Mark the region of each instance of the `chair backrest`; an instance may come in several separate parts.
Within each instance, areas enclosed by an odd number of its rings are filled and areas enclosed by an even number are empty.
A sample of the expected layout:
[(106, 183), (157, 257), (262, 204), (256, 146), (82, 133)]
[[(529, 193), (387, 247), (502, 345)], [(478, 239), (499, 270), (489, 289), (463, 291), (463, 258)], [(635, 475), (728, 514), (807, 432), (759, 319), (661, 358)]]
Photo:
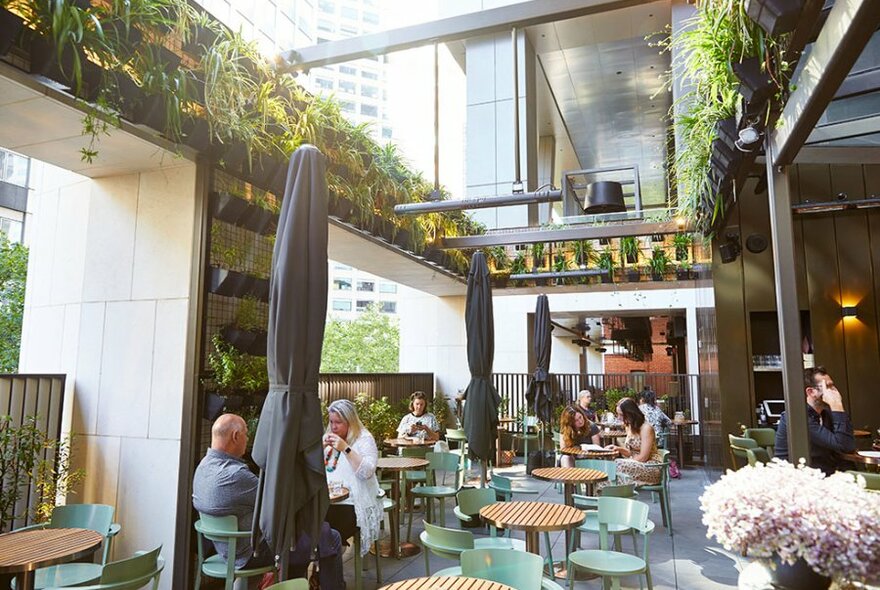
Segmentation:
[(266, 588), (266, 590), (309, 590), (309, 581), (304, 578), (298, 578), (289, 580), (288, 580), (274, 584)]
[(732, 446), (738, 447), (742, 449), (757, 448), (759, 445), (754, 439), (746, 437), (739, 437), (729, 433), (729, 444)]
[(661, 432), (656, 434), (656, 442), (658, 449), (667, 449), (668, 445), (668, 432)]
[(446, 437), (448, 441), (466, 441), (467, 437), (463, 429), (447, 429), (446, 433)]
[(54, 507), (49, 524), (49, 528), (80, 528), (93, 530), (104, 536), (108, 535), (113, 519), (114, 507), (101, 504), (72, 504)]
[(636, 496), (635, 489), (635, 485), (630, 483), (631, 484), (611, 485), (604, 486), (600, 491), (600, 495), (606, 497), (633, 498)]
[(750, 466), (753, 466), (760, 462), (761, 463), (768, 463), (770, 459), (769, 455), (765, 449), (760, 447), (752, 449), (744, 449)]
[(557, 449), (561, 448), (562, 442), (561, 433), (557, 431), (553, 431), (552, 434), (552, 440), (556, 449)]
[(575, 462), (576, 467), (594, 469), (606, 473), (609, 481), (616, 481), (617, 475), (617, 464), (615, 461), (611, 461), (595, 459), (577, 459)]
[(766, 448), (771, 448), (775, 447), (776, 430), (769, 428), (747, 428), (744, 432), (744, 437), (754, 440), (758, 446)]
[(230, 534), (239, 532), (237, 517), (233, 515), (219, 517), (200, 513), (200, 520), (196, 522), (195, 527), (198, 532), (208, 540), (226, 543), (233, 543), (236, 539)]
[(598, 507), (597, 519), (600, 525), (600, 545), (603, 550), (608, 550), (608, 538), (607, 525), (612, 524), (632, 528), (644, 533), (648, 531), (648, 520), (649, 506), (641, 501), (623, 498), (600, 496), (597, 503)]
[(856, 477), (856, 479), (861, 476), (865, 481), (866, 485), (865, 489), (870, 490), (880, 490), (880, 473), (873, 473), (854, 471), (848, 471), (846, 472)]
[(461, 570), (463, 576), (472, 577), (488, 580), (507, 585), (517, 590), (535, 590), (541, 588), (543, 574), (542, 570), (544, 561), (540, 556), (534, 554), (516, 550), (497, 549), (474, 549), (462, 552), (461, 557)]
[(428, 447), (400, 447), (400, 456), (406, 457), (419, 458), (425, 458), (428, 451)]
[(490, 488), (470, 488), (458, 492), (457, 496), (458, 506), (461, 511), (467, 515), (473, 515), (478, 514), (480, 509), (485, 506), (496, 503), (496, 491)]
[(428, 544), (435, 546), (460, 551), (474, 548), (474, 535), (468, 531), (454, 529), (437, 526), (427, 522), (424, 522), (424, 530), (427, 534)]
[(512, 483), (510, 479), (493, 471), (490, 477), (490, 487), (495, 490), (497, 495), (501, 497), (506, 501), (512, 499), (513, 492)]
[[(434, 485), (445, 485), (447, 474), (453, 474), (455, 480), (454, 485), (459, 486), (458, 475), (461, 470), (461, 459), (459, 455), (453, 453), (443, 452), (428, 452), (425, 457), (430, 462), (426, 469), (433, 478)], [(440, 478), (437, 477), (439, 472)]]
[(162, 545), (148, 552), (139, 552), (133, 557), (109, 563), (103, 567), (100, 582), (101, 586), (113, 584), (114, 590), (134, 590), (141, 588), (153, 579), (158, 579), (164, 566), (164, 559), (159, 555)]

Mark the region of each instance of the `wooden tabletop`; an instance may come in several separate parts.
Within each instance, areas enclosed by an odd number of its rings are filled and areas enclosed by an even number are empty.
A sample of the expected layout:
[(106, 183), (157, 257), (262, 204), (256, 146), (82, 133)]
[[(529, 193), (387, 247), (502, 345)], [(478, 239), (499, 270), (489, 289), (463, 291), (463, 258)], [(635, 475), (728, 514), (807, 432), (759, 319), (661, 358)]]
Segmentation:
[(497, 420), (499, 424), (507, 424), (514, 423), (518, 421), (516, 418), (510, 417), (501, 417)]
[(544, 502), (516, 501), (514, 502), (499, 502), (483, 507), (480, 511), (480, 516), (499, 528), (507, 528), (529, 532), (548, 532), (566, 530), (583, 523), (585, 516), (582, 510), (563, 504)]
[[(880, 456), (867, 456), (863, 455), (858, 452), (842, 455), (843, 458), (849, 461), (854, 462), (866, 464), (880, 465)], [(866, 451), (873, 454), (876, 453), (880, 453), (880, 451)]]
[(624, 437), (628, 434), (623, 430), (615, 430), (607, 431), (603, 430), (599, 432), (600, 436), (604, 438), (615, 438)]
[(619, 453), (615, 450), (605, 450), (601, 451), (591, 450), (584, 450), (579, 447), (575, 446), (573, 447), (565, 447), (558, 449), (561, 454), (574, 456), (579, 458), (612, 459), (616, 458)]
[(330, 490), (329, 495), (330, 502), (331, 504), (340, 502), (346, 499), (350, 496), (350, 492), (348, 488), (342, 487), (334, 494), (332, 487)]
[(419, 469), (426, 467), (429, 463), (427, 459), (410, 457), (384, 457), (378, 459), (376, 468), (391, 471), (399, 471)]
[(436, 440), (430, 441), (424, 439), (394, 438), (384, 440), (384, 445), (395, 447), (432, 446), (437, 442)]
[(871, 432), (867, 430), (855, 429), (854, 429), (853, 433), (854, 437), (859, 438), (871, 437)]
[(677, 420), (672, 420), (672, 424), (678, 427), (682, 427), (690, 425), (693, 425), (698, 423), (698, 421), (694, 420), (683, 420), (675, 421)]
[(73, 528), (62, 528), (54, 529), (49, 528), (17, 532), (13, 532), (0, 535), (0, 573), (19, 573), (29, 571), (86, 557), (99, 547), (103, 541), (103, 536), (92, 530)]
[(380, 590), (513, 590), (512, 588), (503, 584), (481, 579), (462, 576), (437, 576), (433, 577), (425, 577), (408, 579), (381, 587)]
[(593, 483), (607, 480), (608, 476), (605, 472), (595, 469), (587, 468), (552, 467), (548, 468), (543, 468), (533, 469), (531, 475), (538, 479), (550, 481), (555, 481), (570, 484)]

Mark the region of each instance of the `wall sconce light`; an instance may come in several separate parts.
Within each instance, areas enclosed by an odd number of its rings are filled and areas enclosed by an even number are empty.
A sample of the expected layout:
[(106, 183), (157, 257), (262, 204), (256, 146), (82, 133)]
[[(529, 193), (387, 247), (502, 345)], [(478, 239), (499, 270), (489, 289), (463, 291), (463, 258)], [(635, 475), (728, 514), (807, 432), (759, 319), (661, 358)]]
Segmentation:
[(726, 241), (719, 246), (719, 252), (722, 263), (729, 263), (734, 262), (741, 252), (742, 250), (741, 244), (738, 235), (735, 233), (728, 233), (726, 236)]
[(842, 306), (842, 315), (844, 318), (853, 317), (857, 317), (857, 306)]

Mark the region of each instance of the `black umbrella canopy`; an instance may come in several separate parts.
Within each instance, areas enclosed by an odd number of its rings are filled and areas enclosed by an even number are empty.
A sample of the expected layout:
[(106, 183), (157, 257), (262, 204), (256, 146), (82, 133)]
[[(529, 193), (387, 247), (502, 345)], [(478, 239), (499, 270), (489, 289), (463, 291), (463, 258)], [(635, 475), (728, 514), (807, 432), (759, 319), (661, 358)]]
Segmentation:
[(494, 327), (492, 299), (488, 268), (484, 254), (478, 251), (473, 254), (468, 279), (465, 317), (466, 321), (467, 347), (468, 362), (471, 374), (471, 379), (464, 395), (466, 402), (464, 408), (463, 424), (471, 457), (485, 462), (494, 456), (500, 397), (491, 381), (494, 352)]
[(263, 407), (251, 455), (260, 468), (260, 486), (254, 520), (254, 548), (259, 547), (259, 539), (264, 538), (277, 555), (285, 556), (302, 533), (308, 533), (316, 544), (329, 502), (321, 445), (323, 423), (317, 389), (326, 315), (328, 270), (327, 255), (328, 240), (326, 163), (323, 155), (315, 146), (303, 145), (291, 157), (274, 250), (270, 290), (267, 358), (270, 390)]
[(545, 424), (550, 423), (553, 416), (553, 407), (554, 401), (549, 378), (549, 370), (551, 351), (551, 338), (552, 326), (550, 322), (550, 313), (548, 300), (545, 294), (538, 295), (535, 317), (534, 349), (536, 361), (536, 366), (526, 394), (526, 399), (535, 416)]

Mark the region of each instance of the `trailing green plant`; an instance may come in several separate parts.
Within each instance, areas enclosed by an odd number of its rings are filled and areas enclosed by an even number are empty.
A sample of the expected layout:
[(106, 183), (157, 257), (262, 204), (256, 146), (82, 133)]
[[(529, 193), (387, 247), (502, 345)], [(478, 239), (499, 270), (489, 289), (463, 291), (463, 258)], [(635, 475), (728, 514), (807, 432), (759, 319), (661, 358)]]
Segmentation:
[(594, 261), (596, 254), (595, 248), (593, 242), (589, 240), (579, 240), (572, 243), (572, 247), (575, 263), (582, 268), (589, 268)]
[(504, 246), (496, 246), (489, 249), (487, 253), (487, 257), (493, 264), (495, 270), (500, 271), (505, 270), (510, 264), (510, 259)]
[(607, 272), (612, 275), (617, 267), (613, 251), (609, 244), (599, 255), (597, 261), (597, 266), (598, 268)]
[(652, 275), (661, 277), (668, 272), (671, 262), (665, 250), (659, 246), (653, 248), (651, 259), (647, 262)]
[(545, 244), (542, 242), (536, 242), (531, 245), (531, 251), (533, 260), (534, 270), (537, 272), (544, 268), (544, 264)]
[(38, 462), (35, 486), (37, 494), (37, 502), (34, 508), (33, 517), (36, 522), (45, 522), (49, 520), (56, 505), (59, 497), (64, 498), (73, 493), (75, 488), (85, 477), (86, 473), (83, 468), (73, 469), (71, 463), (71, 451), (75, 436), (71, 434), (59, 440), (46, 440), (45, 447), (54, 460), (44, 459)]
[(511, 275), (520, 274), (524, 274), (528, 272), (526, 255), (525, 251), (519, 251), (514, 258), (511, 264), (511, 268), (510, 269)]
[(628, 236), (620, 238), (620, 247), (621, 261), (625, 260), (634, 265), (638, 260), (640, 252), (638, 237), (633, 236)]
[(213, 350), (209, 352), (207, 359), (208, 366), (212, 373), (211, 380), (217, 392), (224, 395), (230, 395), (240, 393), (248, 394), (261, 393), (267, 391), (269, 385), (266, 364), (266, 357), (249, 355), (238, 351), (230, 344), (224, 340), (220, 334), (216, 333), (212, 337)]
[(570, 262), (566, 256), (566, 254), (564, 250), (561, 249), (556, 252), (554, 256), (553, 269), (556, 272), (564, 272), (570, 270)]
[(266, 321), (264, 315), (259, 311), (262, 304), (259, 300), (252, 296), (246, 295), (239, 300), (235, 323), (239, 329), (251, 331), (260, 331), (266, 329)]
[(673, 238), (673, 244), (676, 254), (676, 258), (680, 261), (684, 261), (689, 259), (689, 249), (693, 242), (693, 236), (689, 233), (676, 233)]

